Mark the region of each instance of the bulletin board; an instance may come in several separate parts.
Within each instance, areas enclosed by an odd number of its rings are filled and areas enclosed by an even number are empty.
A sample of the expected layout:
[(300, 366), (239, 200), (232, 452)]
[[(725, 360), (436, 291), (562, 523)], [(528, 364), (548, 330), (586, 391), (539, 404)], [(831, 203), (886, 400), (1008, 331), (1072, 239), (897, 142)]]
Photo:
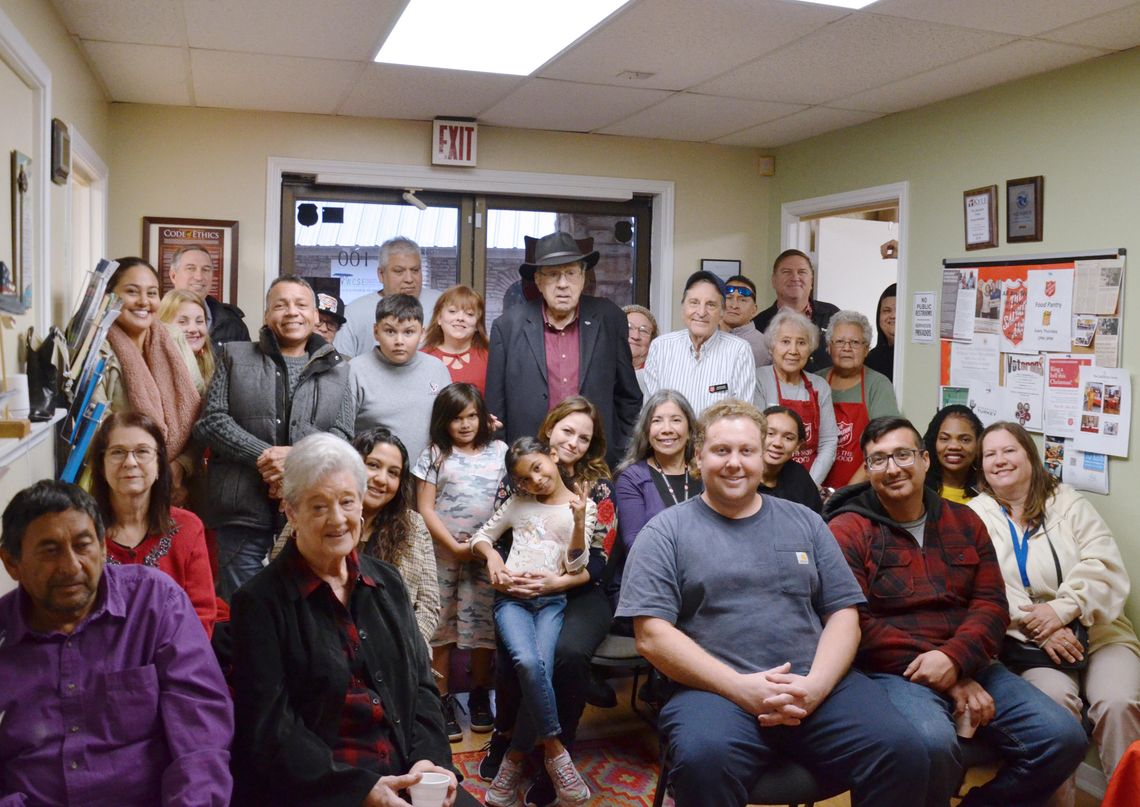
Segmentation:
[(1046, 465), (1052, 473), (1077, 487), (1107, 493), (1108, 456), (1127, 457), (1132, 393), (1129, 373), (1121, 365), (1126, 249), (979, 260), (974, 258), (943, 260), (939, 329), (941, 353), (939, 406), (958, 402), (971, 407), (984, 424), (1013, 420), (1044, 436)]

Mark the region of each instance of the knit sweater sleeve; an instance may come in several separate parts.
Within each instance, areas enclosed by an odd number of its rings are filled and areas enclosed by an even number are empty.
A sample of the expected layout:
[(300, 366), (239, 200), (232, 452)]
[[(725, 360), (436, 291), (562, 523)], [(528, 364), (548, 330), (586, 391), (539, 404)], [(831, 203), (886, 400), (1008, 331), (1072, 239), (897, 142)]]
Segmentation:
[(241, 427), (230, 413), (228, 367), (224, 358), (218, 362), (209, 387), (202, 415), (194, 430), (195, 435), (208, 443), (212, 450), (222, 456), (256, 466), (257, 460), (270, 445), (256, 437)]
[(330, 431), (350, 442), (354, 439), (355, 432), (355, 421), (357, 408), (356, 404), (357, 400), (355, 389), (351, 383), (346, 383), (340, 411), (336, 421), (331, 427)]

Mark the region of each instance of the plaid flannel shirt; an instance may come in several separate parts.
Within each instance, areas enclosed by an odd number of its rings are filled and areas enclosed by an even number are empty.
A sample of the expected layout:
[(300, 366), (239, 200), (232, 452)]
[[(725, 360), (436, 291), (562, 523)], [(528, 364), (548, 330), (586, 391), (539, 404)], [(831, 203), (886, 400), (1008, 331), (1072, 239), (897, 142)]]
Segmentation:
[(902, 674), (911, 661), (921, 653), (937, 649), (946, 654), (957, 667), (960, 677), (970, 677), (995, 657), (1009, 622), (1004, 580), (988, 532), (981, 520), (967, 507), (943, 500), (930, 489), (924, 491), (927, 517), (922, 548), (906, 530), (889, 518), (866, 482), (835, 503), (829, 502), (829, 525), (868, 601), (859, 607), (862, 636), (855, 664), (866, 671)]

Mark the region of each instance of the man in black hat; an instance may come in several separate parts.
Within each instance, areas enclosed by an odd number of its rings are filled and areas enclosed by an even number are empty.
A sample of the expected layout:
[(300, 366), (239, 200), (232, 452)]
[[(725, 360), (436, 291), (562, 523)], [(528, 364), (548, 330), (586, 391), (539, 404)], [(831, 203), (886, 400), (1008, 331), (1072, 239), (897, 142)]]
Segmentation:
[(318, 321), (313, 330), (331, 344), (340, 328), (346, 323), (345, 310), (345, 305), (341, 297), (323, 292), (317, 292), (317, 303)]
[(583, 395), (598, 407), (606, 428), (607, 460), (613, 467), (623, 454), (643, 400), (634, 372), (627, 337), (628, 326), (624, 314), (612, 301), (582, 294), (587, 280), (586, 274), (600, 259), (597, 251), (585, 252), (570, 233), (554, 232), (537, 241), (534, 262), (521, 265), (520, 274), (524, 280), (534, 279), (542, 298), (509, 309), (493, 323), (486, 390), (487, 408), (503, 422), (507, 440), (536, 433), (547, 413), (568, 396)]

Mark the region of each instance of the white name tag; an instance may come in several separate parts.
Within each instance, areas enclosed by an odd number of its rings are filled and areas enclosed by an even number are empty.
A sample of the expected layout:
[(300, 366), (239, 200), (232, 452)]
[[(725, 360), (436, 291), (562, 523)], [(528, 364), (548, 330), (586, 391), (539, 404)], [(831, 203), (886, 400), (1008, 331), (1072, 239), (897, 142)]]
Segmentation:
[(802, 551), (796, 553), (796, 557), (798, 564), (803, 565), (808, 565), (809, 561), (807, 553)]

